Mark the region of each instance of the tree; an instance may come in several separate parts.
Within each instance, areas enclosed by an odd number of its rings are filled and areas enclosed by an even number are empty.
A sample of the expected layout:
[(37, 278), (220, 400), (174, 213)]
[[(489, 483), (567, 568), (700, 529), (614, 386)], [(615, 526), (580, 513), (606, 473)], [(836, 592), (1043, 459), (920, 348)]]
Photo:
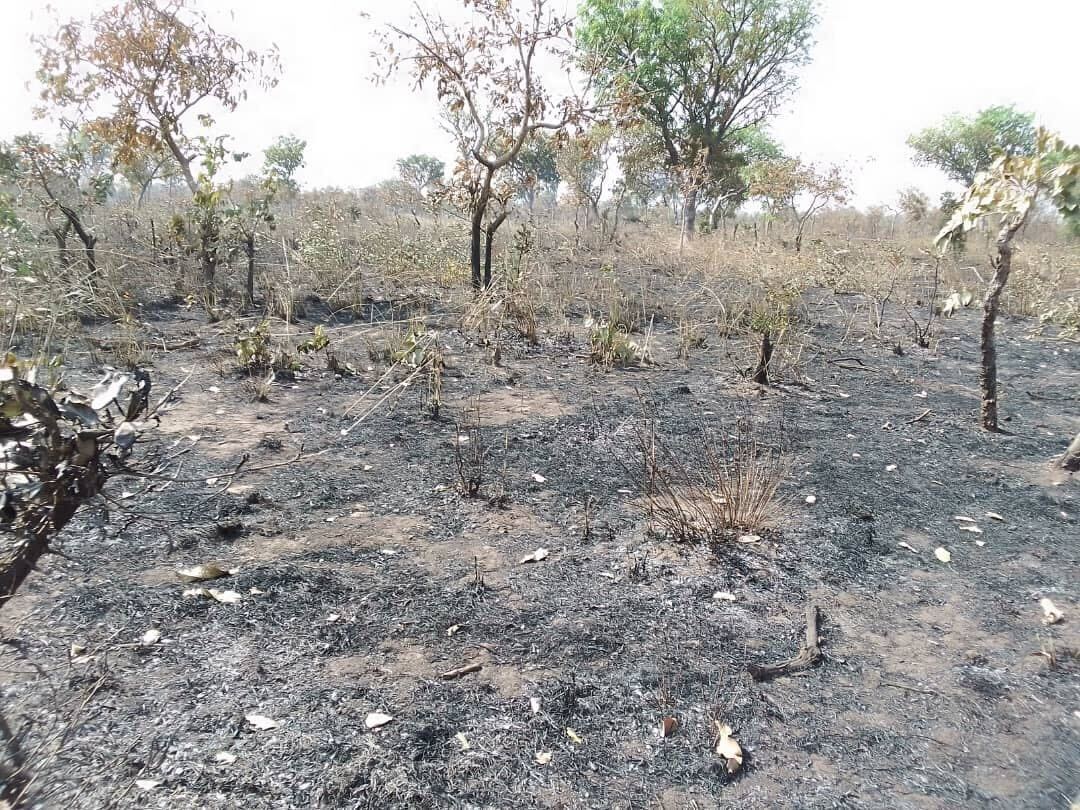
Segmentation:
[(557, 192), (561, 179), (558, 169), (553, 136), (543, 132), (538, 132), (524, 144), (517, 157), (510, 166), (521, 188), (521, 193), (525, 200), (530, 214), (534, 211), (537, 189), (544, 190), (553, 195)]
[(473, 12), (471, 21), (457, 26), (417, 7), (408, 30), (391, 25), (383, 37), (386, 76), (398, 69), (403, 62), (409, 65), (416, 88), (432, 80), (440, 100), (457, 120), (456, 127), (462, 152), (455, 178), (467, 192), (470, 227), (470, 265), (474, 289), (490, 286), (492, 241), (507, 212), (499, 206), (489, 211), (499, 176), (516, 159), (527, 141), (541, 130), (559, 131), (584, 115), (584, 106), (576, 96), (553, 102), (540, 80), (538, 62), (548, 52), (565, 62), (568, 58), (562, 46), (571, 34), (571, 20), (550, 10), (548, 0), (461, 0), (467, 11)]
[(1069, 222), (1080, 219), (1080, 146), (1069, 145), (1041, 128), (1036, 134), (1035, 146), (1030, 155), (1004, 153), (999, 155), (987, 170), (979, 173), (961, 200), (958, 207), (937, 238), (937, 245), (943, 246), (992, 216), (998, 224), (996, 254), (992, 261), (994, 273), (984, 300), (981, 333), (980, 383), (982, 400), (981, 420), (984, 430), (998, 431), (997, 355), (994, 332), (1000, 297), (1008, 281), (1015, 247), (1013, 242), (1042, 198), (1052, 206)]
[(576, 207), (583, 207), (586, 213), (585, 222), (587, 230), (594, 222), (601, 221), (599, 206), (607, 176), (613, 133), (611, 126), (606, 124), (595, 124), (588, 131), (564, 141), (556, 151), (556, 161), (560, 177), (567, 185), (570, 197)]
[(816, 213), (830, 203), (845, 204), (850, 194), (849, 185), (840, 167), (832, 166), (820, 169), (797, 158), (780, 158), (760, 161), (749, 168), (750, 194), (762, 200), (772, 213), (779, 214), (787, 210), (792, 215), (796, 228), (795, 251), (800, 253), (805, 226)]
[(683, 232), (688, 239), (693, 237), (700, 191), (716, 168), (729, 159), (739, 133), (765, 121), (796, 86), (795, 69), (807, 63), (812, 30), (817, 20), (810, 0), (584, 0), (578, 37), (585, 66), (596, 69), (603, 98), (614, 105), (622, 126), (637, 122), (652, 126), (663, 145), (669, 169), (680, 178), (683, 189)]
[[(249, 82), (254, 81), (265, 88), (275, 85), (278, 66), (276, 52), (261, 54), (244, 48), (236, 39), (213, 30), (204, 15), (191, 8), (188, 0), (126, 0), (83, 21), (73, 20), (60, 26), (53, 35), (36, 40), (40, 58), (39, 79), (43, 101), (62, 113), (86, 118), (87, 131), (114, 149), (117, 163), (124, 166), (146, 152), (172, 157), (195, 202), (204, 191), (194, 167), (201, 154), (196, 137), (189, 132), (193, 118), (206, 127), (212, 123), (205, 110), (219, 107), (232, 112), (246, 96)], [(214, 220), (206, 220), (198, 230), (203, 282), (212, 299), (216, 265)]]
[(967, 187), (973, 185), (979, 172), (989, 169), (997, 154), (1016, 155), (1029, 155), (1033, 153), (1036, 139), (1033, 115), (1017, 111), (1013, 106), (991, 106), (968, 118), (957, 114), (946, 117), (939, 126), (927, 128), (909, 137), (907, 144), (914, 151), (916, 164), (938, 168), (951, 179)]
[(928, 217), (930, 202), (928, 196), (918, 188), (910, 187), (899, 192), (898, 207), (906, 219), (913, 223), (920, 223)]
[(401, 180), (412, 189), (418, 197), (423, 197), (426, 191), (443, 180), (445, 169), (444, 162), (430, 155), (414, 154), (398, 160), (396, 164)]
[(273, 231), (275, 224), (272, 205), (280, 186), (287, 185), (288, 180), (277, 176), (270, 167), (272, 172), (261, 178), (252, 178), (244, 182), (241, 188), (232, 187), (223, 212), (224, 221), (240, 243), (246, 258), (245, 302), (248, 307), (254, 307), (254, 285), (256, 250), (256, 240), (263, 230)]
[(56, 241), (60, 266), (65, 270), (71, 262), (66, 241), (72, 230), (82, 243), (88, 276), (92, 286), (98, 271), (96, 253), (97, 237), (89, 220), (91, 211), (106, 201), (113, 187), (113, 174), (107, 151), (101, 143), (81, 133), (74, 132), (55, 145), (46, 144), (34, 135), (17, 136), (9, 150), (13, 160), (10, 174), (20, 188), (37, 202), (48, 229)]
[(299, 187), (295, 179), (296, 172), (305, 166), (305, 153), (307, 142), (292, 135), (277, 137), (273, 143), (264, 150), (263, 174), (266, 179), (271, 179), (276, 183), (278, 188), (282, 188), (292, 192), (298, 191)]
[(704, 181), (701, 190), (702, 201), (709, 203), (710, 213), (709, 225), (712, 230), (723, 229), (725, 218), (736, 211), (747, 200), (750, 190), (748, 169), (760, 161), (782, 158), (782, 151), (778, 143), (758, 127), (749, 127), (737, 133), (733, 138), (732, 149), (720, 160), (715, 161)]

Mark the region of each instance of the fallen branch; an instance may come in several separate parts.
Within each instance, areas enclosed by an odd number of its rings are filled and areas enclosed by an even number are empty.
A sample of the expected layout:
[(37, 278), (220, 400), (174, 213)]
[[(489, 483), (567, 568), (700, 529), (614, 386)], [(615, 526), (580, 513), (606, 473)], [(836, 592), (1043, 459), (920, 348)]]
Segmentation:
[(818, 607), (811, 603), (807, 608), (806, 615), (807, 625), (804, 645), (796, 656), (787, 660), (773, 664), (757, 665), (750, 665), (748, 669), (754, 680), (759, 681), (770, 680), (780, 675), (801, 671), (809, 668), (816, 664), (821, 658), (821, 653), (818, 641)]
[(927, 408), (921, 413), (917, 416), (910, 420), (908, 420), (908, 424), (913, 424), (917, 423), (921, 421), (927, 417), (932, 413), (932, 409)]
[(464, 675), (480, 671), (482, 668), (482, 663), (473, 663), (446, 672), (441, 675), (441, 679), (448, 680), (454, 679)]

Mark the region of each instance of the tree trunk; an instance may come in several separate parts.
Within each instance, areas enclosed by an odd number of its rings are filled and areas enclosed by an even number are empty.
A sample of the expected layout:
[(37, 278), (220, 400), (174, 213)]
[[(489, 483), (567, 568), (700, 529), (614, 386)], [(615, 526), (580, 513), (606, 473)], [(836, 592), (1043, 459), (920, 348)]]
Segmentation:
[(471, 275), (472, 288), (477, 291), (483, 289), (483, 282), (481, 258), (481, 245), (483, 234), (483, 224), (484, 210), (479, 208), (473, 212), (471, 223), (470, 259)]
[(698, 193), (696, 188), (686, 189), (683, 196), (682, 213), (682, 234), (686, 241), (691, 241), (694, 237), (696, 226), (697, 207)]
[(246, 304), (250, 308), (254, 308), (254, 287), (255, 265), (255, 233), (245, 235), (244, 246), (247, 259), (247, 271), (245, 287)]
[(754, 382), (763, 385), (769, 385), (769, 370), (774, 348), (772, 343), (770, 334), (767, 332), (763, 332), (758, 361), (755, 371), (752, 378)]
[(484, 270), (484, 289), (490, 287), (492, 280), (491, 266), (492, 262), (493, 242), (495, 234), (499, 228), (507, 218), (509, 212), (503, 211), (493, 221), (489, 223), (485, 231)]
[(67, 239), (70, 228), (70, 223), (65, 223), (64, 228), (52, 228), (51, 230), (57, 245), (57, 256), (58, 268), (63, 274), (70, 266), (70, 255), (67, 245)]
[(999, 307), (1000, 297), (1007, 282), (1011, 267), (1011, 246), (1006, 254), (1002, 254), (1001, 245), (995, 262), (995, 273), (988, 293), (984, 301), (981, 329), (981, 360), (980, 383), (982, 400), (981, 405), (981, 417), (983, 429), (994, 431), (998, 431), (998, 410), (997, 393), (998, 387), (996, 346), (995, 339), (995, 323)]
[(982, 428), (992, 431), (998, 431), (998, 390), (997, 359), (995, 339), (995, 324), (1001, 296), (1010, 275), (1013, 251), (1012, 239), (1026, 221), (1026, 216), (1016, 222), (1001, 229), (997, 242), (997, 255), (993, 262), (995, 272), (984, 302), (981, 329), (981, 358), (980, 381), (982, 399), (981, 406)]

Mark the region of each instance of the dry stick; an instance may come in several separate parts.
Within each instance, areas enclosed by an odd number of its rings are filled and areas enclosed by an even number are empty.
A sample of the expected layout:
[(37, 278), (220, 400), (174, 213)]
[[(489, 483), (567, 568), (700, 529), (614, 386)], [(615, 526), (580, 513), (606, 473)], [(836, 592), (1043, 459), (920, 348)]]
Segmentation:
[(928, 408), (921, 413), (917, 416), (912, 419), (908, 420), (908, 424), (914, 424), (923, 420), (932, 413), (932, 409)]
[(809, 668), (816, 664), (821, 658), (821, 653), (818, 641), (818, 607), (812, 603), (807, 606), (806, 616), (807, 622), (806, 635), (804, 645), (796, 656), (787, 660), (773, 664), (757, 665), (750, 665), (748, 669), (754, 680), (759, 681), (769, 680), (780, 675), (801, 671)]

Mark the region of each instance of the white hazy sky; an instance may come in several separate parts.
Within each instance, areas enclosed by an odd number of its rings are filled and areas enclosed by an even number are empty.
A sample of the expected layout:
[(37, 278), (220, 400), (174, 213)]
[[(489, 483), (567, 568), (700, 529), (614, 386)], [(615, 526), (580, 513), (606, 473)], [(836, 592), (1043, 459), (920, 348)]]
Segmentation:
[[(1012, 103), (1037, 114), (1037, 120), (1074, 142), (1080, 140), (1080, 110), (1076, 90), (1076, 31), (1080, 29), (1080, 2), (1073, 0), (863, 0), (822, 0), (812, 64), (803, 72), (800, 87), (771, 127), (787, 151), (814, 160), (846, 163), (854, 181), (857, 204), (892, 203), (898, 189), (914, 184), (935, 195), (949, 186), (937, 171), (912, 166), (904, 141), (907, 135), (953, 111), (970, 112), (991, 104)], [(438, 105), (432, 94), (412, 91), (404, 79), (384, 87), (371, 83), (373, 30), (388, 19), (403, 21), (407, 8), (400, 0), (307, 0), (301, 3), (270, 0), (203, 1), (198, 5), (251, 48), (278, 44), (284, 70), (278, 87), (267, 93), (254, 93), (246, 104), (219, 124), (235, 137), (234, 147), (257, 154), (277, 135), (292, 132), (308, 141), (307, 166), (300, 179), (307, 186), (362, 186), (393, 176), (395, 159), (414, 152), (430, 152), (450, 161), (453, 151), (438, 124)], [(49, 27), (44, 3), (33, 0), (3, 0), (5, 25), (0, 31), (0, 138), (44, 127), (33, 119), (35, 54), (29, 37)], [(100, 0), (52, 0), (61, 17), (80, 15), (107, 4)], [(453, 8), (458, 0), (420, 0), (426, 8)]]

